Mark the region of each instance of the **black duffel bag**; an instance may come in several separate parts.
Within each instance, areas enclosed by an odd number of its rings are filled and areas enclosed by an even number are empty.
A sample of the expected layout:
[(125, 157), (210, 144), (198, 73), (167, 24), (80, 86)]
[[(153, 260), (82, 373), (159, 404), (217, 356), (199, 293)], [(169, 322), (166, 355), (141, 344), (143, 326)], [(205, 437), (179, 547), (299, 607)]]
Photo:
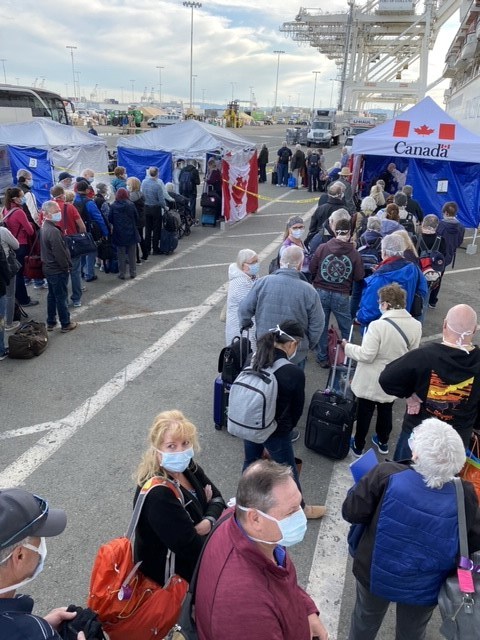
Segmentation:
[(65, 236), (65, 240), (72, 259), (77, 257), (86, 255), (97, 251), (97, 245), (93, 238), (92, 234), (87, 232), (88, 233), (82, 233)]
[(31, 320), (22, 324), (8, 340), (9, 357), (15, 359), (30, 359), (41, 354), (46, 349), (48, 342), (47, 330), (45, 324)]

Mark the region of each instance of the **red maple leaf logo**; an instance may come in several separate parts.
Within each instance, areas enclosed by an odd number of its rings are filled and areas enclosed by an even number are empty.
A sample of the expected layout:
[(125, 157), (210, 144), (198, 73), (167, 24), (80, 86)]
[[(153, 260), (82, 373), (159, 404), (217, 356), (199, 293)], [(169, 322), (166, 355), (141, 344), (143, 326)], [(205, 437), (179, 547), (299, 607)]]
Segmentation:
[(425, 124), (420, 127), (414, 129), (415, 133), (422, 136), (428, 136), (432, 134), (435, 130), (430, 128), (426, 125)]

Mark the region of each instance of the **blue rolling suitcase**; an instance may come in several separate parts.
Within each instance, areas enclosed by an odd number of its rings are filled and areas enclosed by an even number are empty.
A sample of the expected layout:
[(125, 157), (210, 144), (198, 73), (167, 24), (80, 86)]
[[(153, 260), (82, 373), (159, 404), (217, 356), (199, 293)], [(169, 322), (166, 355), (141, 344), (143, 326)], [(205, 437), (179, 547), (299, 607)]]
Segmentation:
[(210, 226), (215, 227), (217, 219), (217, 213), (215, 209), (207, 207), (202, 207), (201, 220), (201, 226)]
[(160, 243), (159, 250), (161, 254), (170, 254), (174, 252), (178, 245), (178, 231), (173, 232), (169, 231), (162, 227), (161, 232)]

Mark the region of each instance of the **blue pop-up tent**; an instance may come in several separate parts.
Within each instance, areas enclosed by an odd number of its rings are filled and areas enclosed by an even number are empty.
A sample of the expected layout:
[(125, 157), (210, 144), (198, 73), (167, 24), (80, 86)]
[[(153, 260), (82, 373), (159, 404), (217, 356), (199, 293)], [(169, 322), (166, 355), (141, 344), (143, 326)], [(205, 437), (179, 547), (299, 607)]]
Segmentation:
[(413, 187), (415, 200), (419, 201), (425, 213), (434, 213), (439, 216), (444, 202), (455, 201), (459, 207), (458, 217), (465, 226), (476, 229), (480, 223), (480, 138), (467, 130), (440, 108), (429, 96), (396, 118), (354, 137), (351, 151), (354, 156), (354, 176), (361, 185), (363, 194), (368, 194), (371, 185), (394, 163), (396, 170), (404, 174), (404, 181)]

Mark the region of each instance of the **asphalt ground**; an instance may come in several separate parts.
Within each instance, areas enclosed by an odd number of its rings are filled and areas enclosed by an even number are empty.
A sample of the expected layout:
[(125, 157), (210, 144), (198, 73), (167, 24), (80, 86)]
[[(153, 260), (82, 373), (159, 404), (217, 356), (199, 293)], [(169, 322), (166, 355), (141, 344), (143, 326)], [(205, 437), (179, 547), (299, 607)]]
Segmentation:
[[(258, 213), (237, 224), (221, 229), (196, 227), (189, 238), (183, 238), (173, 256), (153, 256), (140, 266), (136, 280), (121, 282), (113, 275), (100, 273), (98, 281), (87, 284), (82, 307), (71, 314), (81, 325), (71, 334), (50, 333), (50, 347), (37, 359), (26, 361), (4, 360), (0, 365), (0, 398), (2, 419), (0, 425), (0, 486), (20, 485), (48, 499), (53, 506), (66, 508), (69, 525), (62, 536), (49, 540), (45, 571), (26, 590), (35, 597), (39, 614), (68, 603), (85, 604), (90, 572), (96, 551), (103, 542), (124, 533), (130, 517), (134, 489), (133, 474), (146, 444), (147, 432), (154, 416), (164, 409), (179, 408), (198, 426), (202, 450), (197, 459), (227, 499), (234, 495), (242, 464), (242, 442), (213, 428), (212, 394), (219, 350), (224, 346), (224, 326), (218, 318), (226, 295), (227, 270), (240, 248), (251, 247), (262, 256), (262, 275), (279, 246), (286, 221), (294, 212), (309, 217), (315, 205), (306, 190), (292, 191), (268, 184), (260, 185), (261, 200)], [(320, 522), (310, 521), (305, 541), (291, 550), (301, 582), (315, 598), (332, 638), (346, 639), (354, 600), (354, 583), (346, 546), (347, 525), (341, 519), (340, 506), (351, 482), (348, 466), (351, 458), (336, 463), (305, 449), (302, 437), (295, 445), (296, 455), (304, 460), (301, 479), (307, 504), (327, 504), (329, 514)], [(478, 257), (460, 250), (455, 270), (446, 272), (437, 309), (428, 311), (424, 326), (424, 339), (438, 339), (447, 308), (462, 301), (478, 309)], [(284, 127), (245, 128), (239, 133), (259, 143), (266, 142), (275, 153), (284, 137)], [(312, 354), (307, 364), (307, 399), (326, 384), (327, 373), (316, 365)], [(46, 291), (30, 293), (42, 303), (30, 312), (32, 319), (45, 320)], [(395, 425), (391, 443), (393, 451), (405, 404), (400, 399), (394, 407)], [(378, 638), (394, 638), (394, 621), (390, 613)], [(430, 625), (427, 640), (439, 639), (437, 615)], [(338, 159), (339, 148), (327, 151), (328, 165)], [(299, 427), (303, 436), (308, 401)]]

